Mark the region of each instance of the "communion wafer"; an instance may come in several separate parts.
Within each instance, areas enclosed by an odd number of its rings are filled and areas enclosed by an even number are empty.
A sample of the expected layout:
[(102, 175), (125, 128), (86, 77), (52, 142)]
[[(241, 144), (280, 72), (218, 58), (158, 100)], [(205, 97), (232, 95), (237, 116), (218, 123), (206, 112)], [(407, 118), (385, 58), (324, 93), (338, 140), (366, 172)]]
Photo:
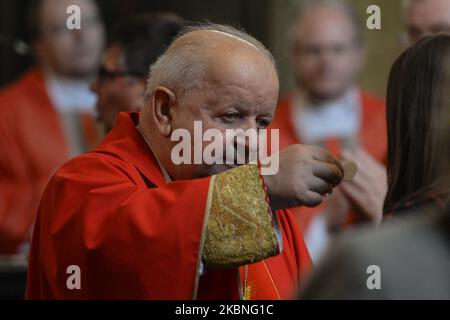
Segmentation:
[(356, 174), (358, 170), (358, 168), (355, 162), (350, 160), (346, 161), (345, 160), (342, 164), (344, 169), (344, 174), (343, 181), (349, 181), (353, 179)]

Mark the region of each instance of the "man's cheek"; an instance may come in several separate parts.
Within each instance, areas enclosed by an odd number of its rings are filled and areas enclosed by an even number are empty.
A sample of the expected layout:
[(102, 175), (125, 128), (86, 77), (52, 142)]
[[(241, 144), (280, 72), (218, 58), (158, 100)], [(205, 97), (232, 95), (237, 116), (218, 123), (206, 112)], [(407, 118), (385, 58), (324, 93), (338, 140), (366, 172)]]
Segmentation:
[(105, 113), (113, 115), (120, 112), (121, 111), (127, 111), (125, 110), (121, 110), (121, 106), (123, 105), (121, 96), (120, 95), (112, 94), (107, 94), (105, 98), (105, 102), (102, 106), (102, 109), (103, 107)]

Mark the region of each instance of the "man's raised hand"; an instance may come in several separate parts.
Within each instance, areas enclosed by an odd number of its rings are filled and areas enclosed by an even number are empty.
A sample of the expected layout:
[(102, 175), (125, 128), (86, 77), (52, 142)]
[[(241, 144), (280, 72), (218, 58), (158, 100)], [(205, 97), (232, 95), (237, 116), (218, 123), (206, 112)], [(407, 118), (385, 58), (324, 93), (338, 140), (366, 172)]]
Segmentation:
[(331, 192), (341, 181), (344, 174), (344, 170), (342, 164), (330, 153), (324, 149), (316, 146), (293, 145), (279, 152), (279, 170), (276, 175), (268, 176), (264, 176), (264, 180), (267, 187), (272, 209), (278, 210), (300, 206), (302, 205), (311, 207), (319, 205), (322, 201), (323, 197)]

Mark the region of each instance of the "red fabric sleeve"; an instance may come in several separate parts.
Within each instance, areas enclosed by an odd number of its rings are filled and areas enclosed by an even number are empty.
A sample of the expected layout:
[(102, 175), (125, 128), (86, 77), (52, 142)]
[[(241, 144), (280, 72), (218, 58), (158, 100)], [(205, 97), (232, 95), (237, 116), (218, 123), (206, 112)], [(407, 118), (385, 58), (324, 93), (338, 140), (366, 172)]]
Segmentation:
[[(193, 292), (210, 178), (174, 182), (161, 187), (149, 188), (134, 167), (116, 158), (91, 154), (87, 154), (66, 164), (56, 175), (47, 187), (40, 206), (32, 247), (27, 293), (27, 298), (34, 299), (47, 298), (70, 299), (134, 298), (145, 299), (191, 299)], [(65, 284), (68, 277), (66, 270), (69, 265), (78, 265), (81, 270), (81, 290), (69, 290)]]

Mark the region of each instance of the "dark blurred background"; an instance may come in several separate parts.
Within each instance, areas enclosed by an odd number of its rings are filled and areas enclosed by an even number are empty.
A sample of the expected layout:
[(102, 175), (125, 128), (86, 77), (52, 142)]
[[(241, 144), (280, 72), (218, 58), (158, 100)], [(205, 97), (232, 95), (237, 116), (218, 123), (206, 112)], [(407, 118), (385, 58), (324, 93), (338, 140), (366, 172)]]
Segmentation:
[[(260, 40), (271, 49), (278, 61), (281, 77), (281, 89), (282, 93), (292, 88), (292, 79), (288, 73), (289, 67), (287, 56), (287, 46), (286, 33), (295, 0), (188, 0), (97, 0), (108, 31), (114, 23), (124, 17), (138, 12), (171, 11), (190, 21), (209, 21), (219, 23), (225, 23), (241, 27)], [(350, 0), (349, 2), (355, 7), (364, 23), (368, 16), (366, 10), (368, 6), (374, 4), (379, 5), (382, 11), (382, 30), (364, 30), (368, 56), (368, 62), (361, 77), (361, 85), (384, 97), (389, 68), (400, 49), (399, 36), (402, 31), (402, 1), (370, 0)], [(32, 0), (0, 0), (0, 85), (10, 82), (23, 72), (31, 63), (31, 58), (15, 54), (13, 48), (14, 44), (20, 48), (17, 39), (27, 40), (26, 33), (26, 25), (27, 7)]]
[[(188, 1), (180, 0), (97, 0), (108, 32), (113, 24), (122, 18), (140, 12), (170, 11), (178, 14), (189, 21), (203, 21), (208, 20), (213, 22), (224, 23), (240, 26), (264, 42), (268, 43), (270, 12), (271, 0), (239, 0), (217, 1), (193, 0)], [(22, 57), (14, 53), (12, 47), (15, 40), (22, 39), (26, 42), (26, 27), (27, 7), (32, 0), (1, 0), (1, 30), (0, 35), (2, 35), (0, 84), (4, 84), (15, 78), (29, 66), (32, 61), (27, 57)]]

